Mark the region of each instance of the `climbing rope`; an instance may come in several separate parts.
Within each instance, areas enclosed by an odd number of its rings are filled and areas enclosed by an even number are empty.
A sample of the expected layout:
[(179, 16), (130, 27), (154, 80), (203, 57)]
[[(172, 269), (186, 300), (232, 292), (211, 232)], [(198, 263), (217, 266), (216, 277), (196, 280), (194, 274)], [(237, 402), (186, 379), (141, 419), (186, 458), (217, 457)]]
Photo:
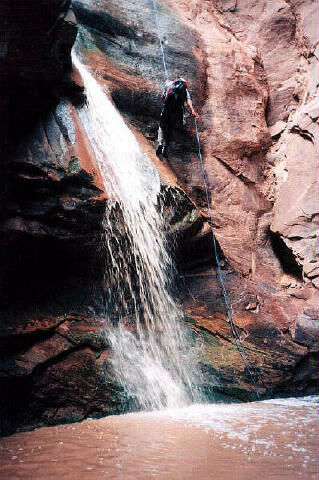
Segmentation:
[[(211, 229), (213, 242), (213, 249), (216, 260), (218, 275), (226, 308), (228, 322), (230, 325), (237, 349), (245, 366), (253, 384), (257, 399), (260, 400), (260, 396), (258, 388), (258, 380), (259, 380), (268, 393), (269, 391), (264, 383), (262, 378), (255, 366), (251, 361), (241, 340), (233, 320), (232, 306), (227, 292), (221, 267), (221, 264), (218, 252), (216, 239), (213, 227), (213, 219), (210, 210), (210, 203), (207, 176), (204, 165), (201, 148), (198, 126), (196, 118), (195, 119), (195, 128), (198, 147), (198, 153), (203, 181), (204, 185), (207, 205), (207, 210), (209, 214), (209, 224)], [(153, 4), (155, 21), (160, 47), (165, 75), (166, 79), (168, 79), (168, 73), (166, 64), (164, 48), (159, 26), (157, 5), (156, 0), (152, 0)]]
[(155, 20), (155, 22), (157, 30), (157, 34), (159, 42), (162, 58), (162, 59), (166, 81), (168, 78), (168, 72), (166, 64), (165, 55), (164, 51), (163, 42), (160, 30), (160, 28), (158, 20), (158, 16), (157, 5), (156, 0), (152, 0), (153, 4)]
[(207, 205), (207, 209), (209, 216), (209, 224), (211, 229), (213, 242), (213, 246), (217, 267), (218, 275), (226, 308), (228, 323), (230, 324), (232, 333), (234, 337), (235, 343), (239, 353), (252, 381), (257, 398), (260, 400), (260, 396), (257, 384), (258, 380), (260, 380), (264, 388), (268, 391), (268, 389), (264, 383), (260, 374), (254, 365), (251, 361), (241, 340), (233, 320), (233, 315), (231, 302), (228, 295), (223, 276), (220, 259), (213, 227), (213, 219), (210, 210), (210, 201), (209, 196), (208, 183), (202, 155), (198, 126), (196, 118), (195, 119), (195, 124), (196, 136), (198, 147), (198, 154), (204, 186)]

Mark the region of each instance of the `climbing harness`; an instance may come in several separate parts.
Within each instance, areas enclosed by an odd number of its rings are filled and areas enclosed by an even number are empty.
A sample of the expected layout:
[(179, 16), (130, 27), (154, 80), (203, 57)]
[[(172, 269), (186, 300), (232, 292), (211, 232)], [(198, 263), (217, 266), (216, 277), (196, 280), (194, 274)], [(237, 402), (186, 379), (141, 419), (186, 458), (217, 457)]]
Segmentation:
[[(228, 322), (230, 325), (236, 346), (254, 387), (257, 399), (260, 400), (260, 395), (258, 387), (258, 379), (267, 392), (270, 393), (263, 380), (260, 373), (250, 359), (237, 331), (236, 325), (233, 320), (233, 315), (231, 302), (229, 298), (225, 284), (218, 252), (216, 239), (213, 227), (213, 219), (211, 213), (209, 213), (209, 224), (211, 229), (213, 242), (213, 249), (216, 260), (218, 275), (226, 308)], [(198, 126), (196, 118), (195, 119), (195, 128), (198, 147), (198, 154), (205, 191), (207, 206), (207, 211), (210, 212), (210, 206), (208, 185), (207, 176), (204, 165), (201, 148)], [(158, 13), (156, 0), (152, 0), (155, 20), (162, 58), (164, 71), (166, 79), (168, 79), (168, 74), (163, 43), (160, 31), (158, 19)]]

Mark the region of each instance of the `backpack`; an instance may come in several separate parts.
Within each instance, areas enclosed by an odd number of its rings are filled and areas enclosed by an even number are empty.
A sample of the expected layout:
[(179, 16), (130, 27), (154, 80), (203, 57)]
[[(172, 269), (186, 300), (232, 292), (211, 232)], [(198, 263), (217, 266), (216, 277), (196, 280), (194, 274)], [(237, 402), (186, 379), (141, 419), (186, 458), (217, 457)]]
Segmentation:
[(171, 110), (182, 109), (183, 105), (186, 100), (186, 92), (187, 88), (183, 80), (175, 80), (173, 84), (169, 88), (166, 94), (164, 101), (164, 105), (166, 109)]

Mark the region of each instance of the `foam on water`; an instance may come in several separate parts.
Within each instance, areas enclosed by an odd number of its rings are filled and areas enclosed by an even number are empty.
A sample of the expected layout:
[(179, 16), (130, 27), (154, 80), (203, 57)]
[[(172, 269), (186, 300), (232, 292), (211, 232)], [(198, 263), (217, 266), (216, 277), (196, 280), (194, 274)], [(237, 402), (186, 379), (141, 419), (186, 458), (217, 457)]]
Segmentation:
[[(172, 409), (168, 409), (158, 412), (153, 412), (152, 415), (165, 417), (177, 420), (183, 420), (192, 423), (193, 425), (197, 424), (202, 427), (218, 429), (221, 424), (223, 431), (227, 431), (227, 425), (234, 422), (237, 418), (238, 422), (245, 423), (245, 416), (256, 415), (260, 422), (269, 420), (269, 406), (276, 405), (282, 408), (271, 409), (271, 415), (280, 416), (282, 412), (292, 407), (296, 409), (306, 407), (309, 415), (305, 421), (312, 420), (317, 417), (319, 406), (319, 396), (306, 396), (304, 397), (296, 397), (272, 399), (266, 400), (259, 402), (224, 404), (194, 404), (184, 408)], [(254, 426), (248, 423), (247, 428), (254, 429)]]
[(319, 396), (315, 395), (310, 395), (312, 396), (297, 397), (281, 398), (277, 398), (263, 401), (262, 403), (267, 404), (267, 403), (281, 405), (289, 407), (291, 406), (294, 407), (307, 407), (318, 408), (319, 406)]
[[(309, 426), (316, 422), (319, 427), (319, 396), (307, 396), (305, 397), (296, 397), (272, 399), (258, 402), (231, 404), (195, 404), (179, 409), (168, 409), (164, 411), (151, 413), (152, 415), (170, 419), (174, 421), (181, 421), (193, 426), (209, 431), (213, 431), (218, 435), (231, 441), (235, 440), (240, 442), (240, 448), (255, 437), (254, 444), (262, 446), (267, 454), (274, 450), (274, 439), (267, 432), (266, 427), (272, 423), (283, 433), (290, 430), (299, 429), (294, 441), (286, 445), (289, 450), (302, 452), (304, 447), (300, 446), (299, 441), (306, 439), (309, 434), (315, 432), (309, 432)], [(236, 444), (226, 442), (224, 446), (236, 448)]]
[(154, 478), (168, 480), (183, 478), (183, 480), (206, 479), (231, 480), (237, 479), (256, 480), (256, 478), (290, 480), (305, 478), (313, 480), (318, 478), (318, 397), (299, 399), (287, 399), (283, 404), (271, 401), (226, 405), (194, 405), (177, 409), (112, 416), (101, 419), (90, 419), (74, 424), (55, 426), (17, 434), (0, 440), (0, 476), (2, 480), (25, 479), (42, 480), (48, 478), (59, 478), (74, 480), (86, 479), (88, 471), (90, 480), (100, 480), (106, 478), (110, 480), (129, 479), (142, 480)]

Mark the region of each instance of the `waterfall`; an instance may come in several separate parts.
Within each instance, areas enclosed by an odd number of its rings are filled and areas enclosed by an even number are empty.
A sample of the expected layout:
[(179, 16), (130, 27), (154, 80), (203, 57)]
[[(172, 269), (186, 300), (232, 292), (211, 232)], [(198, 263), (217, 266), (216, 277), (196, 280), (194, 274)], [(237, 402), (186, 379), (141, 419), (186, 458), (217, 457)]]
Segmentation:
[(103, 224), (103, 242), (101, 253), (105, 258), (104, 289), (106, 293), (106, 307), (108, 315), (105, 332), (107, 339), (111, 346), (111, 354), (114, 371), (126, 394), (138, 408), (149, 409), (180, 407), (198, 399), (195, 377), (194, 357), (191, 346), (192, 340), (183, 323), (183, 314), (170, 293), (170, 284), (173, 280), (171, 261), (166, 248), (163, 230), (163, 220), (158, 207), (158, 199), (160, 192), (160, 182), (158, 174), (148, 158), (142, 151), (135, 137), (103, 90), (77, 56), (73, 53), (73, 63), (82, 76), (87, 97), (87, 105), (79, 109), (79, 114), (97, 161), (108, 197)]

